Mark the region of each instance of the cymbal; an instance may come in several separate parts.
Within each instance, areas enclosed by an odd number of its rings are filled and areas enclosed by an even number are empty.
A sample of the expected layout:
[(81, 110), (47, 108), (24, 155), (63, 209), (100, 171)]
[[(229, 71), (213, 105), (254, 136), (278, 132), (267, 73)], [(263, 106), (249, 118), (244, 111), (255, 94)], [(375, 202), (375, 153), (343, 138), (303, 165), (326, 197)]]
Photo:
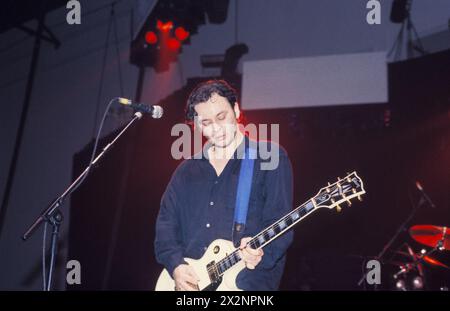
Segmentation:
[[(425, 263), (435, 266), (439, 266), (448, 269), (450, 269), (450, 267), (448, 266), (436, 259), (427, 255), (424, 255), (422, 259)], [(414, 259), (414, 256), (406, 252), (402, 251), (395, 251), (395, 253), (409, 257), (413, 259)], [(397, 265), (400, 266), (406, 264), (405, 262), (394, 261), (390, 261), (389, 264)], [(417, 256), (419, 258), (421, 258), (421, 255), (419, 254), (414, 255)]]
[(442, 246), (444, 250), (450, 250), (450, 230), (446, 227), (442, 227), (430, 225), (415, 225), (408, 230), (412, 238), (419, 243), (433, 248), (437, 246), (439, 241), (443, 241)]
[(449, 269), (449, 267), (436, 259), (433, 258), (429, 256), (424, 256), (423, 259), (425, 262), (431, 265), (439, 266), (444, 268)]

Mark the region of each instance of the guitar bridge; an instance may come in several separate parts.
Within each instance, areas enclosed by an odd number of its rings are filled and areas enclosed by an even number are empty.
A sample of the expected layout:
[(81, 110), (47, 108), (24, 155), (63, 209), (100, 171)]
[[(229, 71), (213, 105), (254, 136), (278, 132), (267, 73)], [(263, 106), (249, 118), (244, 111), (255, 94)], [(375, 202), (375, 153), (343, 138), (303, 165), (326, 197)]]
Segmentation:
[(216, 261), (211, 261), (211, 262), (207, 264), (207, 271), (209, 276), (210, 282), (210, 284), (203, 289), (201, 290), (204, 291), (214, 291), (218, 288), (222, 281), (222, 277), (215, 262)]
[(207, 264), (207, 270), (210, 280), (211, 283), (215, 283), (219, 281), (219, 279), (221, 280), (220, 274), (218, 270), (218, 268), (215, 263), (215, 261), (211, 261), (211, 262)]

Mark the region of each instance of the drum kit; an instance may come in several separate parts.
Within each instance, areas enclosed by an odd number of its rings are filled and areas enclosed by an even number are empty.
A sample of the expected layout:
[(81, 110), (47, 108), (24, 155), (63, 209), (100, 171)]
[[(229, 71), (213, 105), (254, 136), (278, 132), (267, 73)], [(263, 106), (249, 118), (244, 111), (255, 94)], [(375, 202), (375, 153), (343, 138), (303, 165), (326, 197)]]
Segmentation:
[[(414, 202), (410, 192), (410, 200), (413, 207), (407, 217), (400, 225), (395, 233), (391, 238), (384, 246), (378, 255), (371, 258), (377, 260), (383, 264), (386, 264), (390, 268), (382, 271), (388, 271), (389, 282), (389, 289), (405, 291), (414, 290), (435, 290), (448, 291), (448, 282), (450, 282), (450, 267), (436, 258), (439, 253), (445, 259), (445, 253), (450, 250), (450, 229), (444, 226), (426, 225), (414, 225), (410, 227), (408, 225), (415, 215), (419, 208), (427, 206), (432, 208), (436, 208), (436, 206), (426, 192), (419, 181), (415, 181), (415, 187), (420, 195), (418, 202)], [(399, 236), (404, 232), (408, 232), (410, 237), (416, 242), (431, 249), (422, 249), (416, 252), (408, 243), (404, 243), (398, 248), (392, 251), (392, 247)], [(364, 283), (367, 273), (365, 273), (357, 284), (360, 286)], [(387, 253), (392, 254), (387, 258)], [(447, 284), (442, 284), (442, 282), (447, 282)], [(378, 288), (375, 284), (374, 289)]]
[[(423, 249), (417, 253), (405, 242), (398, 250), (394, 251), (394, 258), (399, 258), (401, 259), (387, 261), (386, 263), (394, 266), (399, 269), (393, 276), (395, 289), (404, 291), (411, 290), (419, 290), (430, 289), (426, 283), (425, 273), (427, 269), (432, 268), (450, 270), (449, 266), (443, 263), (432, 256), (439, 252), (450, 251), (450, 229), (446, 227), (442, 227), (431, 225), (414, 225), (408, 229), (411, 238), (420, 244), (432, 248), (428, 250)], [(445, 286), (440, 286), (439, 289), (445, 291), (449, 288)]]

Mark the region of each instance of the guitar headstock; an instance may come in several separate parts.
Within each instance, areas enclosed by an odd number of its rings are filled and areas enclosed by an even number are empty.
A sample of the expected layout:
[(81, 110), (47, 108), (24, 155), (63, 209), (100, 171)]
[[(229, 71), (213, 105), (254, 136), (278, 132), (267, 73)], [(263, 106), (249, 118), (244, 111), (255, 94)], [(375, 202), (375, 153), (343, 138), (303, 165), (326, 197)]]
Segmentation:
[(340, 204), (347, 203), (349, 207), (351, 204), (351, 200), (357, 197), (361, 202), (361, 196), (366, 193), (363, 182), (356, 172), (352, 172), (342, 179), (338, 178), (336, 182), (332, 184), (328, 183), (328, 186), (321, 188), (317, 194), (313, 199), (317, 207), (325, 207), (331, 209), (335, 207), (338, 212), (342, 209)]

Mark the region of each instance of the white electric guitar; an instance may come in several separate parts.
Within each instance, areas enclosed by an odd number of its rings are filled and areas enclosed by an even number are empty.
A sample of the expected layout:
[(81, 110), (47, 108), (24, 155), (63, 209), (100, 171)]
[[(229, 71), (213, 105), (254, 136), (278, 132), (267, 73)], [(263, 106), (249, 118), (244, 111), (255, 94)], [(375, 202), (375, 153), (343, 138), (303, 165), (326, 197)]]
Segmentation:
[[(336, 206), (337, 212), (341, 210), (340, 203), (347, 203), (349, 207), (353, 198), (358, 197), (361, 201), (361, 195), (366, 193), (363, 186), (363, 182), (355, 171), (344, 178), (338, 181), (323, 188), (313, 197), (289, 213), (273, 224), (269, 226), (253, 237), (248, 243), (251, 248), (258, 249), (262, 248), (280, 236), (313, 212), (321, 208), (327, 208), (332, 209)], [(198, 286), (198, 290), (240, 290), (236, 285), (236, 277), (245, 267), (244, 263), (239, 256), (238, 250), (231, 241), (221, 239), (217, 239), (211, 243), (202, 257), (197, 260), (189, 258), (184, 259), (194, 270), (200, 279)], [(175, 283), (165, 268), (158, 278), (155, 291), (171, 291), (175, 290)]]

